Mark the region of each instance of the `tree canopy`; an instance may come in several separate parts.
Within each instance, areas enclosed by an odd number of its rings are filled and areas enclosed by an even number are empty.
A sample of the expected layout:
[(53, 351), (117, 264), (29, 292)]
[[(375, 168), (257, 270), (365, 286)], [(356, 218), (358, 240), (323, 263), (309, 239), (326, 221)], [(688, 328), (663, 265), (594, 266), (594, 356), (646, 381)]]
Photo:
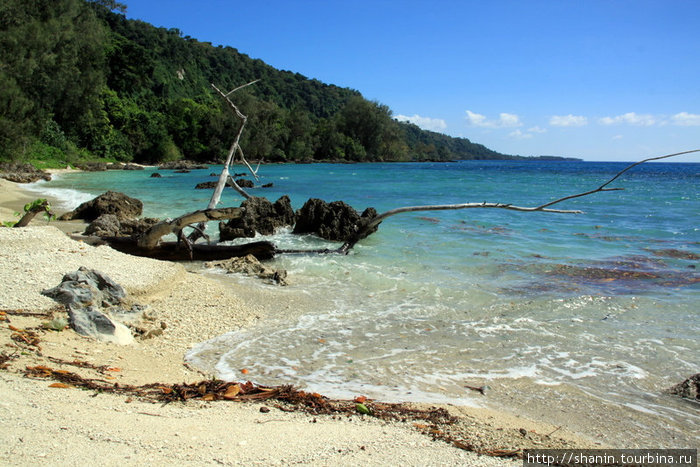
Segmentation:
[(181, 34), (180, 30), (161, 28), (123, 16), (126, 6), (113, 0), (5, 0), (0, 7), (0, 160), (58, 160), (70, 162), (78, 158), (102, 157), (113, 160), (152, 163), (183, 158), (199, 161), (221, 161), (227, 151), (235, 121), (211, 90), (210, 82), (225, 90), (260, 78), (258, 83), (235, 94), (236, 103), (249, 119), (241, 144), (249, 159), (273, 161), (400, 161), (510, 158), (468, 140), (422, 130), (415, 125), (395, 120), (388, 106), (364, 99), (358, 91), (323, 83), (294, 72), (278, 70), (231, 47), (215, 46)]

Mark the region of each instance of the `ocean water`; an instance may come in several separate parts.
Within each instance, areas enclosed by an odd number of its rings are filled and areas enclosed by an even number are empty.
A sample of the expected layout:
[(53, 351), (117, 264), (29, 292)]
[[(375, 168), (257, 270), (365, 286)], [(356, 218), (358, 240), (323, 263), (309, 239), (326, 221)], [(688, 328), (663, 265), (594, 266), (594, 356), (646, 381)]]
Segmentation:
[[(350, 397), (360, 394), (383, 400), (410, 400), (482, 405), (484, 398), (464, 385), (506, 387), (517, 384), (518, 395), (489, 399), (526, 409), (535, 405), (542, 387), (581, 398), (597, 410), (613, 407), (630, 419), (644, 418), (635, 428), (639, 441), (684, 439), (700, 441), (698, 407), (661, 394), (662, 390), (700, 371), (700, 164), (649, 163), (634, 168), (613, 184), (625, 190), (600, 193), (562, 203), (558, 208), (583, 210), (583, 214), (524, 213), (492, 209), (407, 213), (386, 219), (377, 233), (360, 242), (348, 256), (280, 255), (273, 264), (289, 271), (290, 285), (282, 290), (234, 275), (219, 276), (223, 280), (266, 289), (280, 299), (280, 311), (259, 325), (230, 333), (197, 346), (186, 356), (189, 362), (223, 378), (241, 379), (240, 369), (247, 368), (249, 378), (261, 384), (292, 384), (331, 396)], [(251, 194), (274, 200), (286, 193), (298, 209), (309, 197), (345, 201), (360, 211), (370, 206), (382, 211), (402, 206), (486, 201), (531, 206), (600, 186), (628, 164), (622, 163), (519, 161), (467, 161), (450, 163), (269, 165), (260, 167), (260, 184), (273, 182), (274, 187), (250, 189)], [(62, 175), (53, 181), (34, 184), (33, 189), (63, 199), (69, 208), (110, 188), (143, 200), (145, 216), (171, 217), (206, 206), (212, 191), (193, 189), (198, 182), (212, 180), (219, 167), (182, 174), (162, 170), (163, 178), (148, 178), (152, 170)], [(315, 248), (335, 245), (310, 236), (295, 236), (283, 230), (270, 237), (280, 248)], [(285, 308), (285, 294), (302, 294), (310, 305), (300, 309)], [(222, 204), (239, 205), (243, 198), (227, 188)]]

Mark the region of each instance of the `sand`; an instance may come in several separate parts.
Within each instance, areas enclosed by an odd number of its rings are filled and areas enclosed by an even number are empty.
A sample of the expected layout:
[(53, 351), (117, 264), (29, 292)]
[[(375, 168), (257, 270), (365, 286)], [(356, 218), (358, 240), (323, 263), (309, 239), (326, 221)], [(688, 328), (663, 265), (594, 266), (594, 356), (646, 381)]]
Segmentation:
[[(0, 373), (0, 463), (16, 465), (74, 465), (98, 462), (102, 465), (173, 464), (184, 465), (237, 464), (370, 465), (518, 465), (522, 462), (480, 455), (426, 435), (424, 426), (410, 422), (388, 422), (369, 416), (335, 417), (283, 412), (271, 401), (257, 403), (189, 401), (185, 403), (156, 404), (129, 397), (68, 388), (49, 387), (53, 381), (23, 377), (25, 367), (40, 365), (78, 373), (85, 378), (106, 378), (94, 370), (55, 362), (81, 362), (118, 368), (108, 378), (119, 385), (133, 384), (198, 382), (211, 377), (184, 365), (183, 354), (197, 343), (265, 319), (279, 305), (259, 291), (227, 285), (208, 276), (187, 271), (182, 265), (129, 256), (104, 246), (94, 247), (71, 239), (63, 232), (83, 229), (78, 223), (47, 223), (38, 217), (25, 229), (0, 228), (0, 310), (22, 310), (33, 313), (51, 310), (56, 304), (39, 293), (58, 284), (63, 274), (84, 266), (103, 272), (127, 289), (129, 301), (146, 306), (145, 319), (138, 325), (144, 330), (162, 330), (162, 334), (124, 346), (82, 337), (70, 330), (59, 332), (40, 329), (48, 317), (8, 315), (0, 323), (0, 355), (12, 357)], [(454, 438), (486, 451), (534, 448), (601, 447), (583, 437), (555, 426), (502, 412), (478, 408), (445, 406), (460, 421), (447, 428)], [(0, 179), (0, 221), (12, 220), (14, 211), (35, 197), (16, 184)], [(38, 334), (40, 348), (11, 339), (15, 329), (31, 329)], [(304, 307), (291, 293), (285, 306)], [(270, 413), (260, 413), (261, 404), (271, 408)]]

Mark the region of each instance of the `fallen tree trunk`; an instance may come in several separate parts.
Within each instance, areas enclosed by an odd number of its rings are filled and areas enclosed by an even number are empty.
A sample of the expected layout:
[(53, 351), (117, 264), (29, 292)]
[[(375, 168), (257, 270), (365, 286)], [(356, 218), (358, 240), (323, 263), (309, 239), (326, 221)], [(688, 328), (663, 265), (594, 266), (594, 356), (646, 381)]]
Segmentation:
[(273, 243), (266, 241), (253, 242), (241, 245), (224, 245), (192, 244), (191, 249), (185, 248), (178, 242), (162, 242), (154, 247), (140, 247), (132, 237), (99, 237), (89, 238), (80, 238), (88, 243), (101, 244), (105, 243), (117, 251), (136, 256), (148, 257), (154, 259), (170, 261), (206, 261), (225, 260), (235, 257), (241, 257), (252, 255), (259, 260), (265, 260), (272, 259), (277, 251)]
[(231, 207), (227, 208), (198, 210), (184, 215), (172, 220), (160, 222), (149, 229), (137, 239), (137, 243), (138, 247), (147, 249), (156, 247), (163, 236), (174, 233), (181, 237), (180, 232), (190, 224), (203, 223), (214, 220), (228, 220), (241, 217), (242, 213), (241, 208)]

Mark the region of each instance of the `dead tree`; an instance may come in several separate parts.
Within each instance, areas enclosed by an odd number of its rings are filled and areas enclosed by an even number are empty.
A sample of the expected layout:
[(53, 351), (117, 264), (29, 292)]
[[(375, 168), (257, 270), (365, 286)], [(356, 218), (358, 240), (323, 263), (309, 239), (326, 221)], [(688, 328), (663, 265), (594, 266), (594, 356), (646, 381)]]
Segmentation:
[[(239, 154), (243, 163), (247, 166), (253, 176), (258, 180), (257, 174), (257, 170), (253, 170), (246, 160), (240, 145), (240, 139), (248, 117), (239, 111), (238, 107), (229, 99), (230, 95), (237, 91), (253, 84), (259, 81), (259, 79), (237, 87), (225, 94), (216, 86), (212, 82), (211, 86), (225, 101), (236, 117), (240, 120), (240, 124), (230, 148), (223, 168), (220, 174), (212, 196), (207, 207), (208, 210), (214, 210), (220, 201), (222, 193), (227, 183), (246, 199), (250, 199), (250, 195), (241, 187), (237, 183), (229, 174), (229, 168), (236, 154)], [(207, 237), (204, 233), (206, 225), (206, 219), (198, 223), (194, 230), (187, 238), (178, 233), (178, 238), (186, 244), (190, 250), (192, 244), (202, 237)]]

